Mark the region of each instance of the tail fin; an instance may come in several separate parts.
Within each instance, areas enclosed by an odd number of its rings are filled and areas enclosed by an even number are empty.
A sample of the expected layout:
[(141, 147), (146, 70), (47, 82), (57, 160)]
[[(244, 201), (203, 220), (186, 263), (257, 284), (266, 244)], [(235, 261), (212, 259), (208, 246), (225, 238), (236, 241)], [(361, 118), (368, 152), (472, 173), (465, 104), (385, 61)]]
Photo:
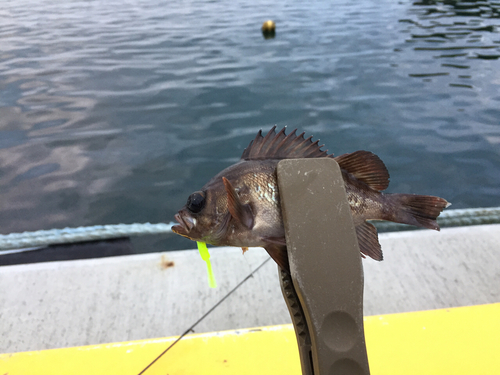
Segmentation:
[(392, 209), (387, 218), (383, 218), (386, 220), (407, 224), (430, 229), (439, 230), (439, 226), (436, 220), (442, 210), (450, 205), (445, 199), (439, 197), (422, 195), (402, 194), (387, 194), (386, 196), (391, 203)]

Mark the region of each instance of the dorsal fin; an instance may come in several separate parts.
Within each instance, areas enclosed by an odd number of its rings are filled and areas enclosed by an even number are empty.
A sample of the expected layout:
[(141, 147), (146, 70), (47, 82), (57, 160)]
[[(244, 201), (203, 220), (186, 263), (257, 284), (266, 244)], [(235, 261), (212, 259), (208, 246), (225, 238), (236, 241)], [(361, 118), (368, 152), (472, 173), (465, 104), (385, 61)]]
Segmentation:
[(361, 181), (367, 184), (371, 188), (378, 191), (385, 190), (389, 184), (389, 172), (380, 158), (371, 152), (365, 151), (357, 151), (352, 153), (344, 154), (334, 158), (341, 168), (345, 170)]
[(275, 125), (264, 137), (262, 134), (262, 130), (260, 130), (256, 137), (243, 152), (241, 159), (244, 160), (283, 159), (308, 158), (333, 157), (333, 154), (328, 155), (327, 150), (320, 150), (324, 145), (318, 146), (319, 140), (315, 142), (311, 142), (312, 136), (304, 139), (304, 133), (297, 136), (296, 129), (288, 135), (285, 134), (286, 127), (277, 133)]

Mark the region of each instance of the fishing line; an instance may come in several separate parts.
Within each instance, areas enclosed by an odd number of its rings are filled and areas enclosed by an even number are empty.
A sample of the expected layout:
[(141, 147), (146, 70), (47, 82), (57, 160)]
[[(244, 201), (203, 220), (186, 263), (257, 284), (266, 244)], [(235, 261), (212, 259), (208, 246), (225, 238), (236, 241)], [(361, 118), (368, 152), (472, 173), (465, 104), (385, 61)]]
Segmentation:
[(202, 316), (192, 325), (167, 348), (159, 355), (146, 367), (137, 375), (142, 375), (147, 370), (166, 353), (186, 335), (193, 330), (196, 325), (197, 325), (203, 320), (211, 313), (223, 302), (234, 292), (256, 273), (262, 267), (272, 258), (268, 258), (262, 263), (230, 291), (219, 301)]

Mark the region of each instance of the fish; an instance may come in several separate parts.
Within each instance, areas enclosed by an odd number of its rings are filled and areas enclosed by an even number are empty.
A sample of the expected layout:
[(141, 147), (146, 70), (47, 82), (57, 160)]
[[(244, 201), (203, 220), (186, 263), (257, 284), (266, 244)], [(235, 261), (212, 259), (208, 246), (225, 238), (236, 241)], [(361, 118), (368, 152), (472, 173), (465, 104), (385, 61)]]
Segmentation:
[(290, 272), (277, 178), (277, 166), (279, 161), (285, 159), (312, 158), (332, 158), (339, 164), (354, 224), (361, 256), (379, 261), (383, 260), (383, 254), (378, 238), (377, 230), (370, 220), (383, 220), (436, 230), (440, 229), (436, 220), (442, 210), (450, 205), (445, 199), (434, 196), (410, 194), (391, 194), (383, 193), (389, 185), (389, 172), (381, 159), (372, 152), (361, 150), (335, 157), (326, 150), (321, 150), (325, 145), (319, 145), (319, 140), (312, 142), (312, 135), (305, 139), (305, 131), (297, 136), (297, 129), (286, 135), (286, 127), (277, 132), (275, 126), (264, 136), (261, 129), (244, 151), (239, 162), (223, 170), (212, 178), (200, 189), (189, 195), (186, 203), (174, 216), (178, 224), (172, 227), (173, 232), (187, 238), (217, 246), (232, 246), (241, 247), (244, 253), (249, 247), (263, 247), (279, 266), (286, 272)]

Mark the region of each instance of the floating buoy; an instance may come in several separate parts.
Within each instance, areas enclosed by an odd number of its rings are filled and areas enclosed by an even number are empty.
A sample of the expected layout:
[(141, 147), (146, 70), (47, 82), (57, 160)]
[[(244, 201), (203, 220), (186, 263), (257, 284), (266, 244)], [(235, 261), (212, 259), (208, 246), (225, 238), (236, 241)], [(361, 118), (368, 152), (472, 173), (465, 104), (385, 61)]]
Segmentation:
[(275, 35), (275, 31), (276, 27), (275, 22), (271, 20), (268, 20), (264, 22), (261, 29), (262, 29), (262, 32), (265, 39), (274, 38)]

